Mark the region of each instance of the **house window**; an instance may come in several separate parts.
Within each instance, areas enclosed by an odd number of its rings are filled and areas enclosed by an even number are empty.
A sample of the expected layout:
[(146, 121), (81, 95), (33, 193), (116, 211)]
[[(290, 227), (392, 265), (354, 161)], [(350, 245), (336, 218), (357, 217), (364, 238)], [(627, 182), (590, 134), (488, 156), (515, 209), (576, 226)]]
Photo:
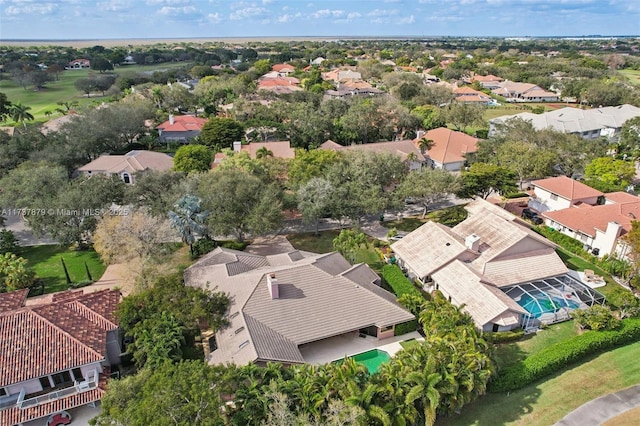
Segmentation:
[(125, 184), (130, 184), (131, 182), (131, 178), (129, 174), (125, 172), (122, 174), (122, 178)]
[(71, 376), (69, 372), (67, 371), (62, 371), (62, 372), (55, 374), (54, 373), (51, 377), (53, 378), (54, 386), (59, 386), (70, 383), (71, 381)]
[(551, 194), (550, 197), (551, 200), (556, 201), (557, 201), (558, 197), (559, 196), (555, 194)]
[(81, 368), (74, 368), (72, 371), (73, 375), (75, 380), (81, 382), (79, 381), (84, 381), (84, 378), (80, 369)]
[(0, 396), (6, 396), (7, 394), (4, 388), (0, 388)]
[(499, 325), (497, 324), (493, 324), (492, 331), (494, 332), (498, 332), (499, 330)]
[(389, 331), (393, 329), (393, 325), (389, 326), (380, 328), (380, 332), (384, 332)]
[(51, 388), (51, 384), (48, 376), (44, 376), (46, 377), (40, 377), (39, 380), (43, 390), (47, 390), (47, 389)]

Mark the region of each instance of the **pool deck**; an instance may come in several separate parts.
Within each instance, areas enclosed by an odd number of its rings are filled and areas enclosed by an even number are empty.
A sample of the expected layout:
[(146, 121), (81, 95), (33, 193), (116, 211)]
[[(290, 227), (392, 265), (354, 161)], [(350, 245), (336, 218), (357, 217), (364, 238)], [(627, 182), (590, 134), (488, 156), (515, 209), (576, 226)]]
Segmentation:
[(370, 336), (360, 337), (356, 332), (333, 337), (308, 344), (300, 347), (300, 351), (305, 361), (310, 364), (322, 364), (342, 359), (346, 356), (351, 356), (374, 349), (378, 349), (386, 352), (392, 357), (403, 348), (399, 342), (413, 339), (418, 340), (425, 340), (418, 332), (414, 332), (381, 340)]

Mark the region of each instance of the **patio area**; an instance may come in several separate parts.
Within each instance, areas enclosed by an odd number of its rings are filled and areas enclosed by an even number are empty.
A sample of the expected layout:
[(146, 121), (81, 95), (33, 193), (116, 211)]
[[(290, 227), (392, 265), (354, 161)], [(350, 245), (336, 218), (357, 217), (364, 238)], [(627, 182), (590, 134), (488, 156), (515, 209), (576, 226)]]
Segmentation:
[(300, 346), (299, 349), (305, 361), (310, 364), (323, 364), (342, 359), (346, 356), (353, 356), (370, 350), (377, 349), (387, 352), (392, 357), (403, 348), (399, 342), (413, 339), (418, 340), (423, 340), (423, 337), (417, 332), (413, 332), (381, 340), (376, 339), (375, 337), (362, 335), (357, 332), (352, 332), (306, 344)]

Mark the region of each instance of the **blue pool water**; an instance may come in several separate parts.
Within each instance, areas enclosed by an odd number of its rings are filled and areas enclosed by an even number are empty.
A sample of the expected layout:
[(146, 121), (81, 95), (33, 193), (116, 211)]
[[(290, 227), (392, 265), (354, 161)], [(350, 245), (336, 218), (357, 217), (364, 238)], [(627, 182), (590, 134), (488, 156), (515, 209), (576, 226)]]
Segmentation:
[(571, 300), (566, 301), (559, 297), (551, 296), (551, 301), (547, 295), (541, 292), (542, 293), (535, 293), (531, 295), (527, 294), (522, 295), (521, 299), (517, 303), (526, 310), (534, 317), (538, 318), (545, 313), (555, 313), (563, 307), (567, 307), (571, 309), (575, 309), (581, 307), (578, 302)]

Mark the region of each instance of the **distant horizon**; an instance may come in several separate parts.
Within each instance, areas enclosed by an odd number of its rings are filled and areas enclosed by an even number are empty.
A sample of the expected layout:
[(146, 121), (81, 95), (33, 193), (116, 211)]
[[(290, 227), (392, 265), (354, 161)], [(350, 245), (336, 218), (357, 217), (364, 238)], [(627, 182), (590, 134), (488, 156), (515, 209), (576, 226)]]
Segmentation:
[(219, 0), (47, 0), (38, 1), (0, 0), (0, 40), (30, 41), (143, 40), (153, 39), (288, 38), (307, 38), (330, 39), (468, 37), (493, 38), (537, 38), (584, 37), (590, 35), (605, 37), (622, 37), (615, 34), (640, 34), (640, 3), (636, 0), (473, 0), (324, 0), (247, 0), (241, 1)]

